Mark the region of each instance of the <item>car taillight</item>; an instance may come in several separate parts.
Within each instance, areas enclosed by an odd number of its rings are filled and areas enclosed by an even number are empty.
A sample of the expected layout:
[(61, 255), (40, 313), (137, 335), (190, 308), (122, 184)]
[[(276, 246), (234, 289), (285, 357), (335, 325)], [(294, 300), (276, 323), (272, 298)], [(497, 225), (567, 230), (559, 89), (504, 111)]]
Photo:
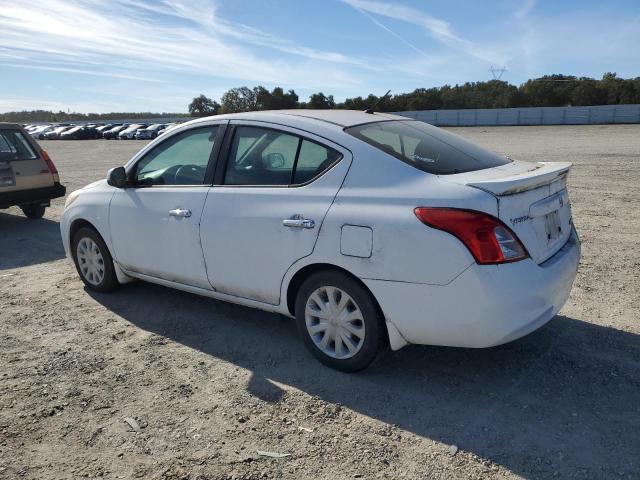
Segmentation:
[(494, 264), (518, 261), (528, 257), (526, 250), (514, 233), (498, 219), (485, 213), (463, 209), (419, 207), (413, 210), (417, 218), (426, 225), (450, 233), (459, 239), (467, 248), (473, 256), (478, 264)]
[(49, 155), (47, 151), (43, 150), (41, 150), (41, 157), (45, 162), (48, 168), (50, 173), (55, 174), (59, 173), (58, 172), (56, 167)]

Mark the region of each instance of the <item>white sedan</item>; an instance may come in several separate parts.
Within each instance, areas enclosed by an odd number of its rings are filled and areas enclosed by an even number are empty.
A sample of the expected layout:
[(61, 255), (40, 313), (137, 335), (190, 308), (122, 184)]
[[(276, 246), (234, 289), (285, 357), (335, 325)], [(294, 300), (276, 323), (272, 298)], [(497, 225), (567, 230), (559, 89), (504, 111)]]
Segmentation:
[(322, 363), (348, 372), (368, 366), (385, 345), (397, 350), (408, 343), (469, 347), (490, 347), (520, 338), (547, 323), (567, 301), (578, 266), (581, 246), (573, 224), (566, 185), (570, 163), (529, 163), (501, 157), (453, 134), (421, 122), (387, 114), (346, 111), (291, 110), (214, 116), (184, 123), (149, 144), (123, 166), (111, 170), (106, 178), (74, 192), (68, 197), (60, 228), (65, 249), (89, 290), (108, 291), (135, 278), (296, 318), (305, 345)]
[(34, 138), (37, 139), (44, 139), (46, 133), (53, 131), (56, 127), (48, 125), (44, 125), (46, 126), (40, 126), (33, 128), (27, 132)]

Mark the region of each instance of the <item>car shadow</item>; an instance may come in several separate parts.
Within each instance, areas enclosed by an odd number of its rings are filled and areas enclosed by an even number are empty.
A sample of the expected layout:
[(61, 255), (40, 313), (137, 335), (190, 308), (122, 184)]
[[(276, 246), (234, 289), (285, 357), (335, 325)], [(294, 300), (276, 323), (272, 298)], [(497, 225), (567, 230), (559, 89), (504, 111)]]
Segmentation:
[(138, 281), (110, 295), (90, 293), (97, 301), (136, 326), (251, 371), (252, 377), (247, 388), (251, 394), (265, 401), (278, 402), (284, 391), (273, 382), (288, 385), (329, 402), (338, 403), (357, 412), (424, 437), (450, 444), (499, 464), (515, 473), (529, 478), (582, 476), (606, 478), (613, 474), (639, 472), (640, 428), (640, 340), (638, 335), (564, 316), (557, 316), (546, 326), (527, 337), (503, 346), (480, 350), (421, 346), (409, 346), (397, 352), (387, 352), (366, 371), (356, 374), (344, 374), (322, 366), (307, 353), (298, 337), (294, 322), (284, 317), (205, 298)]
[(63, 258), (65, 254), (61, 239), (59, 223), (45, 218), (37, 220), (31, 220), (21, 215), (14, 215), (0, 211), (0, 271), (10, 269), (45, 263)]

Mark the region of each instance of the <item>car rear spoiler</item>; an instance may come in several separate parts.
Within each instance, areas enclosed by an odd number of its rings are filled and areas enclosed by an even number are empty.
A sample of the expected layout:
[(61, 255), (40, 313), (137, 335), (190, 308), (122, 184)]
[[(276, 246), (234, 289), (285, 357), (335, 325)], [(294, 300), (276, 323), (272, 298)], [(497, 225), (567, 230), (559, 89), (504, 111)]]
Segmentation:
[(511, 195), (530, 190), (552, 183), (562, 178), (566, 178), (573, 163), (567, 162), (538, 162), (536, 168), (532, 170), (503, 177), (492, 179), (472, 181), (467, 183), (467, 185), (484, 190), (498, 196), (502, 196)]

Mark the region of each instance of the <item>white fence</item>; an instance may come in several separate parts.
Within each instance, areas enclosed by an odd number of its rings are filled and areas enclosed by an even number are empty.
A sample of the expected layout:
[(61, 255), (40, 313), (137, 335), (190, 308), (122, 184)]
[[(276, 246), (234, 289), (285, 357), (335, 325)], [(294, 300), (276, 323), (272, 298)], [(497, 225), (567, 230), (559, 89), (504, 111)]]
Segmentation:
[(484, 109), (436, 110), (394, 112), (397, 114), (440, 126), (471, 126), (548, 125), (597, 124), (609, 124), (640, 123), (640, 105), (606, 105), (602, 106), (560, 107), (539, 107)]

